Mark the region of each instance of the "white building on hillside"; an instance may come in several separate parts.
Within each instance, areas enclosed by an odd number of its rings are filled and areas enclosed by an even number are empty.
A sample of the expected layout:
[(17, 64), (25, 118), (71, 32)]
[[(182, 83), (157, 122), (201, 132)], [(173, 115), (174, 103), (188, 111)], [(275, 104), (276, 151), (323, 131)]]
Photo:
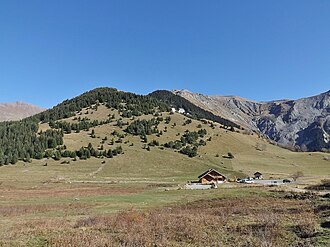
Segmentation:
[(181, 114), (184, 114), (185, 112), (186, 111), (182, 108), (180, 108), (178, 112)]
[[(181, 108), (179, 108), (178, 113), (183, 114), (186, 112), (185, 109)], [(171, 112), (175, 113), (176, 112), (177, 112), (176, 108), (171, 108)]]

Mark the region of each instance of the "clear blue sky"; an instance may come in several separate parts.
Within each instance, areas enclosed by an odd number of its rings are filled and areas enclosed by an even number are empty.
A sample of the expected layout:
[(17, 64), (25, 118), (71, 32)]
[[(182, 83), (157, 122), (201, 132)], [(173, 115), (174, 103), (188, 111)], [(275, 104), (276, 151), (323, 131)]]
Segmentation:
[(87, 0), (58, 0), (54, 1), (36, 0), (0, 0), (0, 103), (19, 100), (46, 107), (50, 107), (68, 98), (76, 96), (85, 91), (101, 86), (115, 87), (122, 90), (145, 94), (157, 89), (185, 89), (206, 94), (236, 95), (257, 100), (268, 100), (284, 98), (298, 98), (316, 94), (330, 90), (330, 0), (324, 0), (153, 0)]

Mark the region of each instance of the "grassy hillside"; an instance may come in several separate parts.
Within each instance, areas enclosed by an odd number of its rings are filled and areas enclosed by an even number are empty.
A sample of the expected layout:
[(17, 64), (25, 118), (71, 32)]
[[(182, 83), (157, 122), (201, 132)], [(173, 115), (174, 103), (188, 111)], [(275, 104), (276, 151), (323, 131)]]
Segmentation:
[[(160, 117), (171, 117), (170, 123), (161, 122), (158, 128), (164, 132), (159, 138), (156, 134), (147, 136), (148, 142), (155, 140), (162, 144), (179, 139), (186, 130), (195, 131), (206, 128), (207, 134), (205, 138), (207, 145), (198, 148), (198, 156), (190, 158), (169, 148), (151, 147), (149, 152), (143, 148), (144, 144), (138, 136), (129, 135), (123, 138), (121, 143), (115, 143), (118, 138), (110, 134), (114, 131), (124, 135), (124, 128), (117, 127), (115, 122), (93, 128), (96, 138), (91, 138), (90, 134), (92, 130), (69, 134), (64, 136), (64, 143), (68, 149), (75, 150), (90, 143), (99, 148), (103, 138), (107, 136), (108, 140), (103, 145), (104, 150), (115, 146), (122, 145), (125, 154), (108, 161), (109, 165), (103, 172), (103, 176), (113, 178), (120, 177), (157, 179), (162, 178), (174, 179), (181, 182), (187, 180), (195, 179), (198, 174), (209, 168), (215, 168), (229, 177), (250, 175), (259, 170), (268, 177), (280, 178), (289, 176), (296, 171), (302, 171), (306, 177), (322, 178), (329, 176), (329, 170), (330, 162), (323, 158), (330, 155), (320, 153), (296, 153), (273, 145), (255, 135), (246, 135), (241, 131), (230, 131), (220, 124), (208, 121), (191, 120), (190, 124), (185, 124), (189, 118), (178, 113), (172, 114), (166, 112)], [(97, 111), (89, 111), (85, 116), (92, 120), (103, 119), (108, 115), (117, 112), (100, 105)], [(152, 115), (139, 116), (139, 119), (152, 119)], [(225, 158), (229, 151), (236, 157), (232, 159)], [(132, 119), (122, 118), (123, 122), (131, 123)], [(114, 145), (108, 145), (112, 137), (115, 141)], [(79, 114), (67, 120), (72, 122)], [(257, 146), (262, 146), (262, 150), (258, 150)], [(87, 113), (87, 109), (81, 111)]]
[[(1, 180), (6, 182), (10, 180), (14, 181), (18, 173), (20, 182), (33, 182), (37, 183), (58, 177), (62, 177), (69, 181), (84, 181), (129, 182), (182, 183), (188, 180), (195, 180), (199, 174), (209, 168), (215, 168), (230, 178), (246, 176), (251, 176), (254, 172), (259, 171), (263, 173), (265, 177), (280, 178), (285, 178), (298, 171), (302, 171), (305, 175), (303, 179), (319, 180), (323, 178), (329, 177), (329, 170), (330, 162), (326, 159), (329, 155), (321, 153), (296, 153), (270, 144), (256, 135), (246, 135), (240, 132), (233, 132), (226, 129), (221, 125), (217, 123), (193, 120), (189, 124), (185, 124), (188, 119), (185, 115), (163, 112), (161, 118), (171, 117), (171, 121), (167, 124), (163, 120), (157, 128), (164, 133), (158, 137), (155, 133), (147, 136), (147, 143), (142, 142), (141, 137), (125, 133), (125, 125), (121, 128), (117, 126), (117, 121), (120, 117), (116, 110), (107, 108), (104, 104), (96, 110), (84, 108), (73, 116), (62, 121), (77, 123), (77, 117), (85, 117), (91, 120), (105, 120), (110, 113), (115, 115), (113, 122), (91, 128), (87, 131), (76, 133), (65, 134), (63, 138), (64, 144), (68, 150), (77, 150), (82, 147), (87, 147), (90, 142), (96, 148), (106, 150), (121, 146), (124, 153), (111, 158), (94, 158), (74, 161), (70, 158), (63, 158), (58, 161), (51, 159), (34, 160), (30, 163), (21, 161), (15, 166), (5, 166), (1, 168), (3, 171), (0, 176)], [(187, 131), (197, 131), (204, 128), (208, 134), (203, 138), (207, 144), (198, 148), (198, 156), (191, 158), (182, 154), (176, 150), (162, 147), (162, 144), (179, 139)], [(145, 147), (153, 140), (159, 142), (160, 146), (151, 146), (149, 151)], [(39, 129), (44, 131), (49, 128), (49, 124), (40, 124)], [(130, 124), (133, 120), (130, 118), (121, 118), (122, 122)], [(152, 119), (152, 115), (139, 116), (139, 119)], [(234, 155), (233, 159), (226, 158), (228, 151)], [(112, 135), (115, 130), (122, 138)], [(257, 146), (262, 146), (262, 151), (258, 150)], [(91, 137), (92, 130), (96, 136)], [(32, 178), (31, 174), (39, 174)]]

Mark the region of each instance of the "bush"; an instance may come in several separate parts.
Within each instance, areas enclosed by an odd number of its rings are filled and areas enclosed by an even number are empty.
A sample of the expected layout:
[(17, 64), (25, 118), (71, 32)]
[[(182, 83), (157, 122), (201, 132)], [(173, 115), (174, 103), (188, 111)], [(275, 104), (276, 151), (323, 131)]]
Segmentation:
[(234, 155), (230, 152), (228, 152), (227, 156), (229, 159), (233, 159), (234, 157)]

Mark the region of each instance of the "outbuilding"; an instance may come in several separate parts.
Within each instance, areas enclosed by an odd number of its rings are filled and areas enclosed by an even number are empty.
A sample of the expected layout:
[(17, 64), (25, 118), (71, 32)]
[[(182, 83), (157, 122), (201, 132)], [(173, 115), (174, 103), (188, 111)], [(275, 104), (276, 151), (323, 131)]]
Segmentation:
[(258, 172), (254, 173), (254, 179), (262, 179), (262, 173)]

